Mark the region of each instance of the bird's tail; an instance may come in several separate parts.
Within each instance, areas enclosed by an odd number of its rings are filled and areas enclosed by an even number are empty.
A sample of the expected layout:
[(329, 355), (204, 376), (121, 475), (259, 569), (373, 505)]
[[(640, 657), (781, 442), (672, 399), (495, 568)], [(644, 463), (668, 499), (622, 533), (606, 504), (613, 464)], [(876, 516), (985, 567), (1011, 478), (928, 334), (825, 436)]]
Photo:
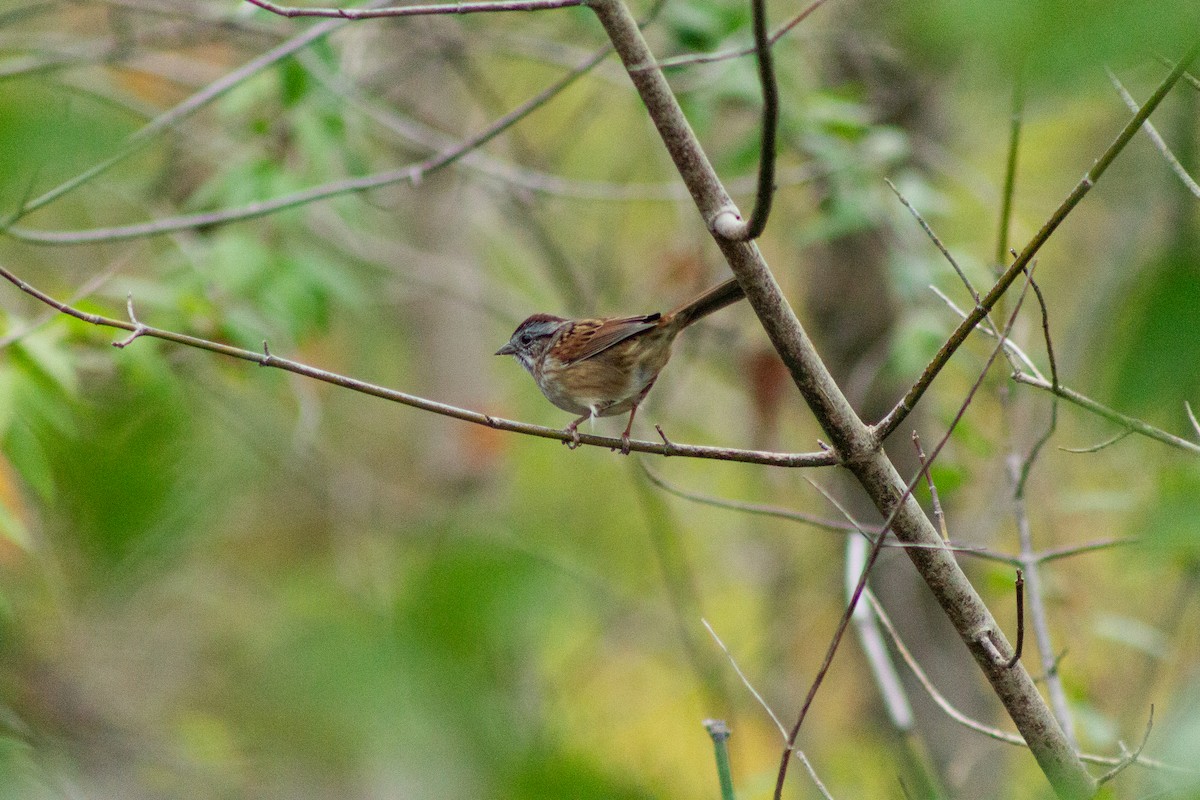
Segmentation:
[(709, 289), (697, 297), (675, 309), (668, 316), (674, 318), (675, 324), (681, 329), (719, 310), (744, 298), (745, 294), (736, 278), (731, 278)]

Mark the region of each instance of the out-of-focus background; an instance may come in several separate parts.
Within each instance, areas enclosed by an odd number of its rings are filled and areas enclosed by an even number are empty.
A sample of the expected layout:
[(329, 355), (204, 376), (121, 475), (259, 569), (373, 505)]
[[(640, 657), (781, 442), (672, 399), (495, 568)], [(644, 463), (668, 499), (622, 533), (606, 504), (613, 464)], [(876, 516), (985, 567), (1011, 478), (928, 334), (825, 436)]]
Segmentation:
[[(114, 350), (123, 333), (64, 319), (4, 282), (0, 287), (0, 790), (2, 798), (714, 798), (719, 790), (704, 718), (726, 718), (739, 797), (771, 796), (782, 737), (701, 622), (707, 619), (765, 702), (790, 726), (843, 610), (845, 533), (698, 503), (661, 487), (844, 520), (810, 480), (869, 523), (862, 499), (841, 473), (620, 455), (494, 431), (148, 337)], [(625, 75), (612, 56), (499, 136), (439, 170), (407, 169), (456, 148), (567, 74), (605, 42), (587, 9), (352, 22), (280, 18), (230, 0), (3, 0), (0, 28), (0, 266), (83, 310), (124, 317), (127, 295), (143, 323), (283, 356), (462, 407), (553, 426), (567, 424), (514, 361), (490, 355), (529, 312), (635, 314), (666, 309), (728, 275)], [(783, 110), (776, 209), (760, 247), (857, 409), (874, 420), (898, 398), (959, 319), (929, 284), (968, 308), (971, 297), (884, 179), (922, 212), (977, 287), (994, 275), (1015, 86), (1023, 119), (1008, 248), (1027, 242), (1131, 116), (1104, 69), (1144, 101), (1197, 32), (1190, 3), (1074, 4), (1043, 0), (900, 4), (831, 0), (775, 45)], [(1131, 540), (1042, 565), (1041, 590), (1065, 699), (1081, 748), (1107, 756), (1135, 746), (1155, 705), (1146, 755), (1194, 769), (1200, 742), (1200, 459), (1136, 434), (1089, 453), (1123, 429), (1066, 403), (1028, 479), (1026, 505), (1035, 549)], [(1147, 138), (1139, 134), (1043, 251), (1037, 265), (1063, 384), (1195, 442), (1184, 401), (1200, 408), (1200, 280), (1196, 201)], [(1050, 791), (1027, 752), (961, 729), (936, 707), (897, 659), (918, 719), (908, 736), (892, 725), (857, 640), (847, 636), (799, 741), (833, 797), (1042, 797)], [(814, 451), (820, 434), (744, 303), (687, 332), (640, 416), (634, 435), (784, 451)], [(932, 470), (953, 542), (1011, 555), (1019, 547), (1009, 471), (1048, 428), (1049, 395), (1009, 381), (1001, 358)], [(667, 73), (709, 154), (744, 210), (752, 206), (760, 95), (752, 57), (679, 65)], [(1003, 729), (1004, 715), (898, 551), (878, 564), (875, 584), (923, 667), (961, 710)], [(743, 48), (750, 40), (748, 2), (670, 0), (635, 8), (660, 59)], [(993, 347), (983, 337), (965, 346), (889, 447), (911, 476), (913, 428), (933, 448)], [(1198, 86), (1181, 82), (1153, 118), (1184, 166), (1196, 175)], [(1015, 628), (1011, 564), (964, 554), (961, 561), (1012, 638)], [(1118, 797), (1196, 796), (1197, 775), (1133, 767), (1116, 780)], [(390, 171), (406, 179), (250, 217), (249, 205)], [(1040, 316), (1028, 298), (1014, 338), (1048, 375)], [(819, 796), (797, 763), (786, 797)], [(771, 21), (782, 25), (803, 7), (771, 2)], [(1025, 661), (1044, 677), (1031, 632)]]

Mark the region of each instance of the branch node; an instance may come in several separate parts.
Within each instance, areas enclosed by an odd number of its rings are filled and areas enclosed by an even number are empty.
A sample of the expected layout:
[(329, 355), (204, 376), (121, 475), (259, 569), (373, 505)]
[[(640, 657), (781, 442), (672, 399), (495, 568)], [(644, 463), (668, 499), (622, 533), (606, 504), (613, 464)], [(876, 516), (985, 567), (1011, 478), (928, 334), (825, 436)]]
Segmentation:
[(1192, 425), (1197, 435), (1199, 441), (1200, 439), (1200, 423), (1189, 402), (1185, 400), (1184, 403), (1185, 409)]
[(1123, 756), (1119, 763), (1106, 773), (1095, 780), (1097, 785), (1101, 786), (1114, 778), (1123, 771), (1137, 762), (1147, 742), (1153, 727), (1154, 715), (1154, 705), (1151, 704), (1148, 718), (1141, 741), (1134, 752), (1128, 752), (1123, 742), (1119, 743)]
[(123, 349), (145, 333), (147, 329), (136, 317), (133, 304), (132, 293), (127, 294), (127, 313), (130, 321), (134, 326), (130, 335), (123, 339), (112, 343), (115, 348)]
[(668, 438), (664, 432), (660, 424), (655, 424), (655, 429), (664, 443), (664, 451), (663, 453), (664, 457), (668, 457), (672, 455), (672, 450), (674, 449), (674, 445)]
[(715, 234), (728, 241), (745, 241), (750, 227), (734, 207), (727, 207), (720, 210), (711, 221), (710, 228)]
[(995, 634), (991, 628), (983, 627), (974, 634), (973, 639), (980, 647), (984, 652), (991, 663), (998, 665), (1006, 665), (1009, 659), (1003, 656), (996, 645)]

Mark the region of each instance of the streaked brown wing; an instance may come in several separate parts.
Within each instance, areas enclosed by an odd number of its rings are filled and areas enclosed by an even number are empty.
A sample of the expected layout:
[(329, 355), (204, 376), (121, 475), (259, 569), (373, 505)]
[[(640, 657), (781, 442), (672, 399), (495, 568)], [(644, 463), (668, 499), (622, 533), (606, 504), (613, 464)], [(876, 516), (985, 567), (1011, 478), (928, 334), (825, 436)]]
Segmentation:
[(557, 346), (560, 350), (556, 354), (565, 364), (572, 364), (592, 357), (638, 334), (651, 329), (657, 325), (661, 316), (658, 312), (653, 314), (633, 317), (599, 320), (580, 320), (564, 333)]

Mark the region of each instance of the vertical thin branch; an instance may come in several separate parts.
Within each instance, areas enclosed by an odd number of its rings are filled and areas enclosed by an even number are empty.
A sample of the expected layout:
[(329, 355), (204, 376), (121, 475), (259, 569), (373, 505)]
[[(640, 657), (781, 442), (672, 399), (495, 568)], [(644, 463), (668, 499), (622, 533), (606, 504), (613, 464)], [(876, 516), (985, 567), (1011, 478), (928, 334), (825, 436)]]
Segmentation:
[(1015, 591), (1016, 599), (1016, 641), (1013, 654), (1008, 663), (1008, 668), (1014, 667), (1020, 660), (1023, 654), (1025, 625), (1024, 618), (1024, 589), (1025, 585), (1023, 571), (1019, 567), (1016, 571)]
[(765, 229), (772, 205), (775, 188), (776, 143), (779, 111), (778, 88), (774, 70), (772, 49), (767, 26), (765, 0), (751, 0), (755, 43), (763, 101), (759, 171), (755, 205), (748, 223), (744, 239), (750, 240), (759, 237)]
[(928, 461), (920, 440), (919, 434), (914, 430), (912, 435), (912, 439), (921, 469), (930, 493), (932, 510), (938, 529), (942, 536), (943, 541), (949, 542), (949, 537), (944, 514), (940, 501), (936, 485), (931, 474)]
[[(1051, 394), (1050, 419), (1045, 430), (1022, 460), (1018, 457), (1015, 445), (1009, 457), (1009, 476), (1013, 486), (1013, 511), (1017, 526), (1019, 541), (1019, 559), (1024, 569), (1029, 603), (1029, 621), (1036, 639), (1050, 705), (1067, 739), (1075, 750), (1079, 750), (1073, 720), (1054, 654), (1038, 557), (1034, 547), (1026, 497), (1026, 489), (1032, 469), (1044, 447), (1056, 431), (1058, 416), (1058, 396)], [(1039, 305), (1042, 332), (1053, 386), (1058, 387), (1057, 365), (1050, 328), (1048, 309), (1045, 298), (1031, 274), (1028, 279)], [(1011, 423), (1010, 401), (1004, 400), (1003, 405), (1005, 415)]]
[(1017, 169), (1020, 139), (1022, 130), (1024, 99), (1024, 87), (1020, 67), (1015, 78), (1010, 116), (1009, 142), (1007, 155), (995, 259), (997, 269), (1008, 260), (1013, 199), (1015, 194), (1015, 178)]

